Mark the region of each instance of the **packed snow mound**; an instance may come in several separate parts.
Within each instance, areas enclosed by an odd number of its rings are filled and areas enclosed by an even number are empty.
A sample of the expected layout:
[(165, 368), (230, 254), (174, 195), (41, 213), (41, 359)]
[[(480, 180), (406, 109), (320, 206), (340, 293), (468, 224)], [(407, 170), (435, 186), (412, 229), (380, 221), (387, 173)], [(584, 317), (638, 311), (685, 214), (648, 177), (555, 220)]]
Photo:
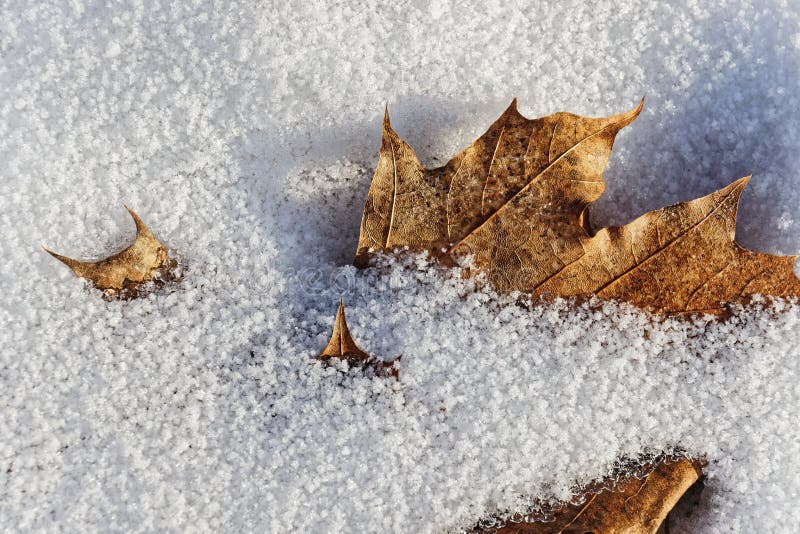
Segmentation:
[[(575, 484), (606, 474), (618, 458), (676, 449), (708, 458), (708, 481), (697, 506), (672, 517), (671, 532), (791, 532), (800, 521), (796, 500), (800, 471), (798, 306), (742, 310), (727, 322), (656, 320), (620, 304), (555, 302), (526, 309), (417, 260), (362, 272), (349, 267), (380, 139), (380, 119), (388, 99), (395, 128), (429, 165), (439, 164), (477, 137), (515, 96), (528, 117), (566, 110), (586, 115), (607, 115), (631, 108), (645, 94), (645, 112), (618, 137), (606, 175), (608, 191), (591, 211), (595, 227), (625, 223), (645, 211), (705, 194), (753, 172), (740, 209), (739, 242), (755, 250), (788, 254), (800, 251), (800, 196), (797, 148), (800, 144), (800, 10), (794, 3), (775, 1), (656, 6), (632, 2), (563, 2), (556, 6), (523, 2), (355, 2), (333, 5), (298, 2), (119, 2), (109, 6), (75, 0), (0, 4), (0, 292), (0, 529), (27, 531), (163, 531), (442, 532), (471, 526), (487, 511), (526, 508), (534, 498), (567, 498)], [(138, 301), (109, 302), (41, 250), (41, 245), (77, 258), (102, 257), (129, 242), (134, 230), (122, 203), (134, 209), (161, 240), (180, 252), (184, 280)], [(350, 328), (362, 348), (387, 360), (402, 354), (401, 381), (373, 379), (322, 365), (314, 359), (327, 341), (340, 295), (346, 298)]]

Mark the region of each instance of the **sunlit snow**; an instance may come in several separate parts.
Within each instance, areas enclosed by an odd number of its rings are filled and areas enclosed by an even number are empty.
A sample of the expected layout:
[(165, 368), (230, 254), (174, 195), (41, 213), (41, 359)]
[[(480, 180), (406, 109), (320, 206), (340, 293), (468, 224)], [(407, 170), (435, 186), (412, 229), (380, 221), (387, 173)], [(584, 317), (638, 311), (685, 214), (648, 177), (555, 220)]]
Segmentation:
[[(425, 267), (358, 271), (350, 266), (380, 139), (380, 121), (388, 101), (394, 127), (430, 166), (441, 164), (479, 135), (517, 95), (521, 113), (533, 117), (562, 110), (601, 116), (631, 109), (645, 95), (645, 112), (618, 136), (606, 174), (607, 191), (591, 212), (596, 227), (624, 223), (647, 210), (706, 194), (750, 173), (755, 175), (743, 196), (737, 236), (743, 245), (769, 253), (800, 253), (800, 7), (791, 1), (653, 2), (273, 2), (59, 1), (0, 1), (0, 531), (444, 532), (472, 526), (485, 512), (525, 506), (527, 498), (568, 497), (570, 486), (605, 474), (617, 458), (676, 448), (708, 458), (708, 477), (698, 505), (673, 515), (670, 532), (794, 532), (800, 521), (800, 406), (800, 308), (744, 311), (725, 323), (660, 321), (618, 304), (577, 308), (564, 302), (526, 309)], [(44, 252), (42, 246), (79, 258), (103, 257), (129, 242), (135, 231), (122, 203), (134, 209), (160, 239), (178, 251), (186, 273), (183, 282), (135, 301), (109, 302)], [(363, 349), (387, 359), (402, 355), (400, 383), (341, 372), (313, 360), (327, 341), (340, 295), (346, 298), (350, 329)]]

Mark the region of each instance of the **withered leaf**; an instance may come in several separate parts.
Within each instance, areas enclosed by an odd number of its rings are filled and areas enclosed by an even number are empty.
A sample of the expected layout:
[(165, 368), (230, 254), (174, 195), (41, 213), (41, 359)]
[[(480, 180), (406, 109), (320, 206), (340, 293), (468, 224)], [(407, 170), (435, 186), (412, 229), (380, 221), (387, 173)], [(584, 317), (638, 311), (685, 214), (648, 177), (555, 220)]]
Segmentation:
[(176, 260), (170, 257), (168, 248), (159, 242), (136, 214), (126, 206), (136, 226), (136, 238), (129, 247), (107, 258), (93, 262), (76, 260), (45, 249), (48, 253), (68, 266), (78, 276), (91, 280), (96, 287), (103, 290), (107, 297), (132, 298), (138, 296), (139, 285), (154, 280), (165, 280), (170, 278), (177, 265)]
[(351, 334), (346, 321), (344, 298), (340, 302), (334, 322), (333, 330), (330, 340), (325, 348), (319, 356), (320, 360), (341, 359), (346, 360), (350, 365), (363, 367), (378, 376), (399, 378), (399, 357), (389, 361), (374, 358), (358, 347)]
[(597, 483), (595, 488), (584, 493), (582, 502), (566, 504), (556, 509), (549, 519), (540, 521), (509, 522), (500, 528), (479, 529), (482, 533), (513, 534), (583, 534), (587, 533), (602, 534), (655, 534), (669, 512), (683, 495), (699, 478), (701, 471), (699, 462), (682, 459), (668, 459), (660, 462), (641, 478), (630, 476), (613, 484), (606, 480)]
[[(362, 267), (374, 252), (406, 247), (416, 251), (428, 250), (437, 255), (471, 252), (478, 254), (492, 241), (504, 249), (495, 251), (502, 259), (520, 256), (518, 264), (548, 262), (548, 255), (557, 257), (572, 247), (564, 245), (554, 248), (557, 240), (565, 241), (580, 237), (585, 208), (605, 190), (602, 174), (617, 132), (637, 117), (642, 105), (627, 113), (605, 118), (587, 118), (567, 113), (560, 113), (534, 120), (527, 119), (517, 112), (516, 98), (498, 120), (479, 138), (444, 166), (431, 170), (423, 168), (412, 149), (392, 130), (387, 111), (384, 118), (380, 157), (365, 206), (356, 260)], [(539, 230), (522, 237), (515, 229), (525, 222)]]
[(617, 132), (634, 120), (643, 107), (612, 117), (593, 119), (562, 112), (530, 121), (517, 112), (516, 100), (482, 136), (441, 168), (424, 169), (411, 147), (394, 132), (385, 114), (379, 160), (365, 206), (355, 264), (364, 267), (375, 253), (404, 248), (428, 252), (448, 265), (469, 254), (475, 271), (483, 272), (499, 292), (521, 291), (544, 296), (586, 297), (592, 295), (625, 301), (658, 313), (722, 312), (726, 303), (747, 302), (752, 295), (800, 296), (800, 282), (793, 273), (794, 256), (783, 257), (746, 251), (734, 242), (736, 208), (746, 178), (701, 199), (653, 211), (622, 227), (604, 229), (590, 236), (587, 207), (604, 192), (603, 174)]

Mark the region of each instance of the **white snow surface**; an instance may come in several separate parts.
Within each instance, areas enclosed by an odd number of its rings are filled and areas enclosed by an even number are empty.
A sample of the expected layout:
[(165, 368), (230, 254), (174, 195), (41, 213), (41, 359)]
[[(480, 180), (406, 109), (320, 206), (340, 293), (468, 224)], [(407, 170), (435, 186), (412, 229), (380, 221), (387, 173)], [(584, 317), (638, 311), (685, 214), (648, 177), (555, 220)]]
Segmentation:
[[(617, 458), (677, 447), (710, 460), (699, 504), (672, 515), (671, 532), (794, 532), (800, 521), (800, 409), (799, 308), (743, 311), (727, 322), (657, 321), (619, 304), (582, 308), (561, 301), (528, 309), (424, 267), (358, 271), (349, 266), (377, 153), (384, 103), (389, 102), (394, 127), (429, 165), (439, 165), (478, 136), (517, 95), (522, 113), (532, 117), (563, 110), (593, 116), (625, 111), (646, 96), (644, 113), (619, 135), (606, 174), (607, 192), (592, 211), (595, 225), (623, 224), (647, 210), (703, 195), (749, 173), (755, 175), (743, 197), (737, 236), (743, 246), (786, 255), (800, 251), (800, 6), (791, 1), (649, 2), (322, 2), (16, 1), (0, 4), (0, 531), (444, 532), (470, 527), (487, 511), (524, 509), (528, 498), (567, 497), (573, 485), (605, 474)], [(42, 245), (77, 258), (101, 257), (131, 241), (134, 228), (122, 204), (132, 207), (162, 240), (178, 251), (186, 273), (182, 281), (139, 300), (109, 302), (44, 252)], [(327, 368), (313, 359), (325, 345), (341, 294), (346, 297), (350, 327), (363, 349), (386, 359), (402, 355), (400, 383)]]

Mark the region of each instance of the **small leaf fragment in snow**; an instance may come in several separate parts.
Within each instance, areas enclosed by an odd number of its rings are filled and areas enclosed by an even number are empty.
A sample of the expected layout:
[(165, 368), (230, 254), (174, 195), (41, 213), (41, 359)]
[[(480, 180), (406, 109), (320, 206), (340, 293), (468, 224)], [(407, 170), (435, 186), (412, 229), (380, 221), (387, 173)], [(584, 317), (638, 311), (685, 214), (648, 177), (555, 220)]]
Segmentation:
[(136, 226), (137, 233), (134, 242), (127, 248), (107, 258), (93, 262), (76, 260), (45, 249), (51, 255), (68, 266), (78, 276), (91, 280), (97, 288), (104, 290), (104, 295), (108, 298), (135, 298), (138, 294), (139, 285), (154, 280), (163, 281), (173, 278), (177, 263), (175, 259), (170, 257), (168, 248), (158, 241), (138, 216), (126, 206)]

